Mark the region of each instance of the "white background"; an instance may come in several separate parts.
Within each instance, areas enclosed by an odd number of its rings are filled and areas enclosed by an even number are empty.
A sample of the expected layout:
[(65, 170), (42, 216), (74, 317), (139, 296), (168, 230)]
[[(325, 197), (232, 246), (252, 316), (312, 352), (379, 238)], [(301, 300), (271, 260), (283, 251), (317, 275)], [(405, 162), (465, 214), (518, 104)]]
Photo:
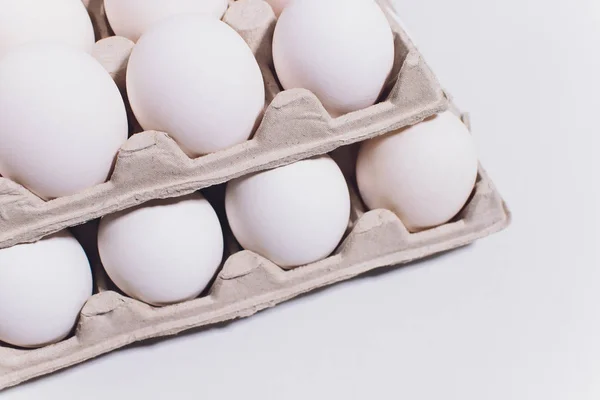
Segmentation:
[(482, 160), (515, 214), (511, 229), (464, 249), (435, 259), (341, 284), (233, 324), (153, 344), (126, 349), (83, 365), (0, 394), (3, 399), (198, 399), (430, 399), (435, 400), (600, 399), (600, 338), (599, 187), (600, 41), (600, 0), (398, 0), (398, 7), (406, 26), (438, 76), (463, 109), (470, 110)]

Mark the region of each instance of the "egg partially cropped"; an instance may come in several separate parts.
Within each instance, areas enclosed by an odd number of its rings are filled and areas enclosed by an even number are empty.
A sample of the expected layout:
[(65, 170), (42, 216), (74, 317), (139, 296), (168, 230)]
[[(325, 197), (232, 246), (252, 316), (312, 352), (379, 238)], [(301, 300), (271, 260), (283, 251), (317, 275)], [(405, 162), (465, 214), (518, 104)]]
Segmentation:
[(467, 128), (460, 119), (450, 112), (446, 112), (423, 122), (395, 133), (369, 140), (362, 144), (357, 161), (357, 182), (363, 200), (370, 209), (384, 208), (395, 212), (409, 231), (418, 231), (446, 223), (450, 220), (462, 209), (473, 190), (478, 172), (478, 160), (474, 142)]
[(279, 18), (275, 29), (273, 41), (273, 59), (277, 75), (284, 89), (302, 88), (307, 89), (315, 94), (333, 117), (369, 107), (377, 101), (392, 70), (394, 59), (394, 38), (389, 24), (384, 13), (374, 0), (302, 0), (290, 2)]
[(344, 177), (338, 165), (328, 156), (321, 156), (234, 180), (227, 185), (226, 194), (226, 209), (227, 217), (233, 233), (242, 247), (258, 254), (285, 268), (293, 267), (318, 261), (330, 255), (339, 244), (348, 225), (350, 216), (350, 202), (349, 191)]
[(127, 295), (152, 305), (161, 306), (193, 299), (203, 291), (215, 275), (221, 263), (224, 247), (222, 229), (216, 213), (208, 201), (199, 193), (178, 199), (156, 200), (136, 208), (119, 212), (102, 218), (99, 229), (98, 240), (98, 249), (104, 268), (113, 282)]
[(226, 10), (228, 5), (228, 0), (117, 0), (104, 0), (106, 14), (111, 27), (116, 35), (126, 37), (135, 42), (154, 24), (166, 18), (174, 15), (196, 13), (208, 15), (218, 19), (222, 17)]
[(117, 152), (128, 136), (128, 126), (125, 106), (119, 90), (106, 70), (90, 55), (65, 45), (35, 43), (25, 45), (3, 57), (0, 62), (0, 174), (23, 185), (42, 198), (49, 199), (74, 194), (92, 186), (105, 182), (110, 174)]
[(93, 27), (86, 9), (81, 0), (0, 0), (0, 58), (10, 51), (24, 44), (32, 42), (53, 42), (65, 44), (82, 51), (90, 53), (95, 40)]
[(127, 91), (132, 109), (138, 121), (145, 130), (163, 131), (170, 135), (188, 155), (195, 157), (224, 149), (248, 140), (263, 110), (265, 101), (265, 89), (261, 72), (253, 53), (241, 37), (230, 27), (222, 21), (199, 15), (179, 15), (160, 22), (142, 36), (134, 48), (129, 61), (127, 73)]
[(86, 254), (75, 238), (67, 230), (31, 244), (23, 244), (0, 250), (0, 341), (16, 346), (29, 348), (38, 347), (58, 342), (68, 336), (74, 327), (83, 305), (92, 294), (92, 274)]

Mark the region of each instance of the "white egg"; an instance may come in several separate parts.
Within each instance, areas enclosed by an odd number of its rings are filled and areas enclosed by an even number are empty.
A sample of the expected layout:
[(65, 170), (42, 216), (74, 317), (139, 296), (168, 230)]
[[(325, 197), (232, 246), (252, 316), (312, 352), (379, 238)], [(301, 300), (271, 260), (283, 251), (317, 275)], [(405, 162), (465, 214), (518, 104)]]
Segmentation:
[(293, 267), (318, 261), (330, 255), (339, 244), (349, 223), (350, 207), (349, 191), (344, 177), (338, 165), (328, 156), (323, 156), (302, 161), (287, 166), (237, 179), (229, 183), (226, 190), (226, 212), (233, 233), (242, 247), (263, 256), (282, 267)]
[(86, 9), (81, 0), (0, 0), (0, 58), (10, 51), (24, 44), (32, 42), (56, 42), (70, 45), (77, 49), (90, 53), (95, 40), (93, 26)]
[(168, 17), (175, 15), (188, 13), (197, 13), (209, 15), (219, 20), (226, 11), (228, 4), (228, 0), (110, 0), (104, 0), (105, 9), (107, 17), (112, 28), (116, 35), (126, 37), (135, 42), (154, 24)]
[(289, 4), (291, 0), (266, 0), (271, 6), (276, 16), (279, 16), (285, 7)]
[(417, 231), (446, 223), (450, 220), (462, 209), (473, 190), (478, 170), (478, 159), (473, 139), (466, 127), (459, 118), (447, 111), (433, 118), (399, 132), (372, 139), (362, 144), (357, 163), (357, 181), (363, 200), (370, 209), (388, 209), (396, 213), (401, 220), (410, 231)]
[(128, 64), (127, 79), (127, 91), (132, 108), (138, 121), (145, 130), (156, 130), (166, 132), (179, 143), (183, 150), (193, 157), (218, 151), (246, 141), (252, 134), (254, 127), (264, 108), (265, 96), (264, 82), (258, 65), (250, 48), (234, 30), (222, 21), (199, 15), (179, 15), (160, 22), (142, 36), (134, 48)]
[(87, 54), (62, 45), (31, 44), (23, 46), (7, 55), (0, 62), (0, 157), (0, 174), (23, 185), (41, 197), (49, 199), (73, 194), (106, 181), (109, 175), (117, 152), (127, 138), (128, 130), (126, 111), (120, 92), (110, 76), (96, 60)]
[(377, 101), (392, 70), (394, 59), (394, 41), (392, 31), (382, 9), (372, 0), (303, 0), (292, 2), (287, 6), (277, 22), (273, 42), (273, 57), (277, 75), (284, 89), (303, 88), (312, 91), (319, 99), (333, 117), (369, 107)]
[(114, 283), (129, 296), (153, 305), (160, 306), (181, 302), (195, 298), (206, 288), (218, 269), (222, 260), (224, 247), (222, 230), (218, 217), (209, 202), (201, 194), (194, 194), (179, 199), (155, 200), (141, 207), (120, 212), (103, 218), (100, 224), (98, 239), (98, 248), (104, 268)]
[(85, 303), (92, 294), (92, 274), (86, 254), (75, 238), (67, 230), (31, 244), (23, 244), (0, 250), (0, 341), (16, 346), (30, 348), (39, 347), (60, 341), (70, 334)]

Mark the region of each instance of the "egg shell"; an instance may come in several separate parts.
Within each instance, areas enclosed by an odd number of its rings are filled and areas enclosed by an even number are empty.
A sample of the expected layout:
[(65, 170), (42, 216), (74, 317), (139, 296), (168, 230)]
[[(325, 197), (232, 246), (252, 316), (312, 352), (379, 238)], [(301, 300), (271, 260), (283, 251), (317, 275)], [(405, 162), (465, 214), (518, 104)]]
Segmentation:
[(0, 0), (0, 59), (9, 52), (24, 44), (32, 42), (55, 42), (69, 45), (81, 51), (90, 52), (95, 41), (92, 23), (86, 9), (80, 0)]
[(411, 232), (433, 227), (447, 222), (455, 216), (465, 204), (473, 190), (478, 170), (477, 152), (471, 135), (461, 120), (449, 111), (421, 123), (395, 133), (373, 139), (362, 144), (357, 161), (357, 180), (362, 198), (370, 209), (384, 208), (394, 211)]
[(0, 341), (17, 346), (30, 348), (39, 347), (58, 342), (68, 336), (72, 330), (84, 304), (92, 294), (92, 276), (90, 266), (85, 253), (75, 238), (67, 230), (31, 244), (24, 244), (0, 250)]
[(106, 14), (111, 27), (116, 35), (125, 37), (135, 42), (154, 24), (164, 19), (174, 15), (195, 13), (204, 14), (220, 19), (226, 11), (228, 4), (228, 0), (113, 0), (104, 0)]
[(127, 75), (127, 91), (132, 109), (138, 121), (145, 130), (157, 130), (169, 133), (188, 155), (194, 157), (224, 149), (248, 140), (263, 111), (265, 100), (265, 92), (263, 78), (253, 53), (244, 41), (230, 26), (216, 19), (200, 15), (178, 15), (167, 19), (154, 26), (136, 44), (129, 60)]
[(369, 107), (377, 101), (392, 70), (394, 59), (394, 38), (385, 14), (374, 0), (303, 0), (290, 3), (278, 19), (273, 38), (273, 59), (278, 78), (285, 89), (300, 88), (308, 89), (316, 95), (333, 117)]
[(218, 217), (209, 202), (199, 193), (178, 199), (156, 200), (138, 208), (104, 217), (101, 221), (98, 234), (98, 248), (104, 268), (114, 283), (124, 292), (132, 297), (153, 305), (160, 306), (176, 303), (195, 298), (204, 290), (215, 274), (221, 263), (224, 247), (222, 230)]
[(338, 165), (328, 155), (298, 162), (287, 166), (238, 179), (229, 183), (226, 190), (226, 213), (233, 233), (242, 247), (264, 256), (278, 265), (285, 268), (311, 263), (329, 256), (338, 245), (349, 223), (350, 209), (349, 191), (344, 177)]
[(23, 185), (42, 198), (48, 199), (75, 194), (89, 187), (105, 182), (110, 174), (117, 152), (128, 136), (128, 124), (124, 102), (117, 87), (105, 69), (90, 55), (64, 45), (35, 43), (23, 46), (0, 59), (0, 172), (3, 176)]

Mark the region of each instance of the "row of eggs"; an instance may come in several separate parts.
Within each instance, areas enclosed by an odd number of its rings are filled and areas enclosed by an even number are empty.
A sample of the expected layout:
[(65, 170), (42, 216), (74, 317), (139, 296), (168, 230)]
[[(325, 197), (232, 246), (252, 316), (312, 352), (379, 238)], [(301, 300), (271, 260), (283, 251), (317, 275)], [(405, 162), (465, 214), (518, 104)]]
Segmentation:
[[(118, 150), (128, 138), (128, 120), (123, 98), (109, 75), (89, 53), (94, 43), (93, 26), (81, 0), (2, 0), (0, 18), (0, 169), (0, 175), (19, 183), (43, 199), (51, 199), (74, 194), (108, 180)], [(144, 130), (167, 132), (191, 158), (212, 153), (249, 140), (265, 108), (265, 87), (260, 68), (249, 46), (230, 26), (220, 20), (227, 7), (227, 0), (191, 1), (105, 0), (104, 5), (113, 30), (136, 41), (127, 68), (127, 97), (136, 118)], [(394, 38), (384, 13), (374, 0), (298, 0), (289, 2), (278, 19), (273, 38), (273, 59), (277, 76), (284, 89), (304, 88), (313, 92), (332, 115), (337, 116), (368, 107), (377, 101), (392, 69), (394, 58)], [(272, 2), (278, 12), (287, 2)]]
[[(215, 210), (200, 193), (176, 199), (156, 200), (139, 207), (104, 217), (100, 221), (97, 244), (102, 263), (111, 280), (127, 295), (155, 306), (163, 306), (196, 298), (205, 290), (222, 264), (224, 249), (223, 230)], [(328, 156), (320, 156), (275, 169), (243, 177), (228, 183), (225, 192), (225, 210), (230, 229), (240, 245), (286, 268), (304, 265), (326, 258), (337, 248), (348, 226), (350, 215), (350, 196), (345, 177), (336, 162)], [(455, 115), (446, 112), (400, 132), (367, 141), (360, 148), (356, 165), (356, 178), (359, 191), (369, 209), (385, 208), (394, 211), (410, 231), (418, 231), (447, 222), (459, 212), (471, 194), (477, 176), (477, 159), (469, 131)], [(84, 304), (92, 293), (92, 279), (88, 260), (77, 240), (65, 231), (32, 244), (24, 244), (0, 250), (0, 341), (22, 347), (37, 347), (60, 341), (70, 333)]]

